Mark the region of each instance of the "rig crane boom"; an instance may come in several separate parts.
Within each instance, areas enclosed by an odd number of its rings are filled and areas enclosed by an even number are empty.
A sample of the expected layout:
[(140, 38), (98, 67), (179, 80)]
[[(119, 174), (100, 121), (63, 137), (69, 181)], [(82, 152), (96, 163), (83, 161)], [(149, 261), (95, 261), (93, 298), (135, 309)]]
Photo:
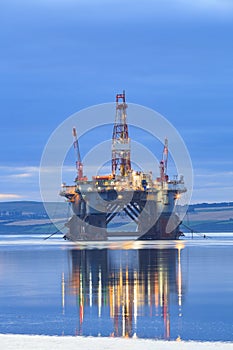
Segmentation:
[(162, 160), (160, 162), (160, 181), (163, 182), (165, 181), (166, 183), (168, 180), (167, 170), (168, 152), (168, 140), (166, 137), (165, 139), (163, 151)]
[(76, 155), (76, 163), (77, 175), (76, 180), (80, 180), (79, 181), (84, 179), (83, 174), (83, 165), (81, 161), (81, 157), (80, 153), (78, 140), (77, 136), (77, 132), (75, 127), (74, 126), (72, 132), (74, 139), (74, 140), (73, 144)]

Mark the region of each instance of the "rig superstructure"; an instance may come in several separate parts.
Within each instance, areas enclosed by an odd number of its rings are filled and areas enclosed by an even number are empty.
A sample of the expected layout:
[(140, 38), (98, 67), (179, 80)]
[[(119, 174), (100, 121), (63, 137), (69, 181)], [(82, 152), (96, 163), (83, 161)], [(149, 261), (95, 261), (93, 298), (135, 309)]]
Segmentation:
[[(179, 179), (169, 180), (167, 173), (168, 147), (168, 141), (165, 137), (162, 159), (160, 162), (160, 175), (157, 179), (153, 180), (152, 173), (145, 173), (141, 171), (136, 171), (132, 169), (130, 155), (130, 141), (127, 122), (127, 106), (125, 98), (125, 92), (116, 95), (116, 111), (115, 120), (112, 137), (112, 172), (108, 175), (102, 175), (92, 176), (92, 180), (88, 180), (83, 174), (83, 166), (80, 155), (79, 146), (76, 129), (73, 127), (74, 146), (77, 158), (76, 162), (77, 174), (74, 186), (68, 186), (63, 183), (60, 195), (65, 197), (72, 205), (73, 215), (66, 225), (69, 231), (64, 238), (74, 241), (83, 240), (106, 240), (111, 237), (118, 236), (133, 236), (139, 239), (178, 239), (181, 234), (179, 229), (180, 221), (179, 217), (174, 210), (176, 201), (182, 193), (186, 191), (182, 175)], [(132, 232), (111, 232), (107, 230), (108, 224), (122, 211), (132, 220), (136, 223), (136, 230)]]

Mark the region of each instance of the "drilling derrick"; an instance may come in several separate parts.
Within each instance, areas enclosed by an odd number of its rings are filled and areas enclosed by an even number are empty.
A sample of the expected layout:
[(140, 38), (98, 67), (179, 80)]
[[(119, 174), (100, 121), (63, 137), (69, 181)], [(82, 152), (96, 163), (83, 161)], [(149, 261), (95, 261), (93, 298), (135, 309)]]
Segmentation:
[(123, 176), (127, 176), (131, 170), (130, 151), (130, 140), (128, 134), (128, 126), (126, 120), (127, 115), (126, 113), (127, 105), (125, 101), (125, 92), (116, 95), (116, 109), (115, 122), (113, 130), (112, 141), (112, 175), (114, 176), (118, 175)]

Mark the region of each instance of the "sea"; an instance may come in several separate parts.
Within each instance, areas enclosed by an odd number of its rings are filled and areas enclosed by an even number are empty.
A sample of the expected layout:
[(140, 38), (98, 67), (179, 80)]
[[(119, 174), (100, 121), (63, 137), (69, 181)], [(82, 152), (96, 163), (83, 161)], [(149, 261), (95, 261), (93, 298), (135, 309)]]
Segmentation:
[(185, 237), (177, 241), (131, 241), (81, 242), (73, 243), (63, 240), (61, 236), (54, 236), (48, 239), (45, 235), (0, 235), (0, 334), (20, 334), (74, 336), (115, 337), (167, 340), (215, 341), (233, 342), (233, 233), (223, 233), (213, 234), (209, 233), (205, 236)]

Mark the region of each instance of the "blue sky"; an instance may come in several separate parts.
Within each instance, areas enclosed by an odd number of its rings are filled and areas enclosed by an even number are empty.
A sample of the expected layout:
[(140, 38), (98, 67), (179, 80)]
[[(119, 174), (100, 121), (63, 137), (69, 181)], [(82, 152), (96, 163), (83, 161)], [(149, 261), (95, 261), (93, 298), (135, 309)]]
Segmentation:
[(126, 90), (128, 101), (146, 106), (159, 112), (169, 120), (179, 132), (186, 144), (193, 162), (194, 180), (193, 202), (216, 202), (233, 200), (233, 148), (232, 144), (233, 124), (232, 118), (233, 106), (233, 5), (232, 1), (222, 0), (183, 1), (179, 0), (117, 0), (32, 0), (3, 0), (0, 4), (0, 83), (1, 91), (0, 96), (1, 112), (0, 200), (40, 200), (38, 176), (41, 155), (48, 139), (55, 128), (72, 114), (82, 109), (99, 103), (114, 102), (116, 93)]

